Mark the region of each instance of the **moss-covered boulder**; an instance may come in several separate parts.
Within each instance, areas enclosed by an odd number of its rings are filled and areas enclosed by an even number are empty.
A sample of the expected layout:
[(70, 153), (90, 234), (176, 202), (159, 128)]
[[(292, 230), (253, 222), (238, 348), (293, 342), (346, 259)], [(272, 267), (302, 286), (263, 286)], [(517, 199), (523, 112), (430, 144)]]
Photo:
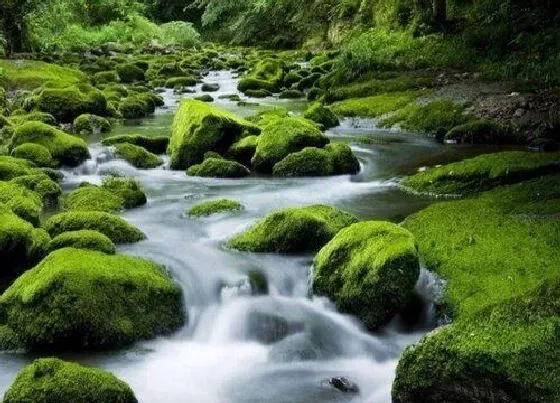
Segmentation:
[(93, 82), (97, 85), (116, 83), (120, 82), (120, 78), (116, 70), (111, 70), (109, 71), (103, 71), (95, 73), (93, 77)]
[(105, 138), (101, 141), (103, 145), (114, 145), (124, 143), (132, 144), (138, 146), (145, 148), (148, 151), (152, 153), (157, 155), (165, 153), (169, 144), (169, 137), (159, 136), (153, 137), (138, 135), (118, 135)]
[(163, 98), (154, 94), (147, 92), (136, 92), (131, 94), (119, 103), (119, 112), (124, 119), (137, 119), (146, 117), (154, 113), (156, 107), (163, 106), (164, 103)]
[(57, 160), (59, 164), (71, 166), (77, 166), (85, 160), (90, 157), (87, 145), (84, 140), (64, 132), (46, 124), (39, 122), (29, 122), (17, 128), (10, 142), (9, 147), (12, 152), (18, 146), (28, 143), (38, 144), (46, 148), (51, 154), (53, 158)]
[(31, 162), (25, 159), (17, 158), (12, 156), (0, 155), (0, 180), (9, 180), (23, 175), (27, 175), (33, 173), (32, 164)]
[(455, 127), (448, 131), (444, 138), (446, 141), (461, 144), (502, 144), (515, 143), (519, 142), (519, 139), (515, 137), (511, 129), (497, 122), (486, 120), (475, 120)]
[(295, 89), (289, 89), (281, 92), (279, 96), (280, 99), (295, 99), (304, 98), (306, 94), (302, 91)]
[(232, 200), (224, 199), (214, 200), (201, 203), (194, 206), (186, 213), (190, 217), (200, 217), (209, 216), (213, 214), (226, 212), (239, 211), (244, 209), (243, 205), (238, 202)]
[(259, 128), (229, 112), (196, 100), (183, 100), (176, 113), (172, 127), (172, 134), (168, 150), (171, 157), (171, 168), (176, 169), (185, 169), (193, 165), (201, 163), (206, 152), (213, 151), (223, 154), (228, 150), (230, 146), (246, 135), (257, 135), (261, 132)]
[(329, 143), (329, 139), (323, 135), (317, 126), (312, 122), (302, 118), (294, 117), (277, 118), (273, 117), (267, 119), (263, 127), (262, 132), (258, 139), (258, 142), (255, 154), (252, 159), (252, 163), (254, 167), (258, 172), (267, 173), (271, 173), (275, 164), (279, 162), (290, 154), (301, 150), (306, 147), (316, 147), (321, 148)]
[(248, 97), (255, 98), (265, 98), (273, 96), (272, 92), (265, 89), (250, 89), (245, 91), (245, 95)]
[(188, 168), (186, 172), (189, 176), (211, 177), (220, 178), (240, 178), (248, 176), (250, 174), (250, 170), (243, 165), (237, 162), (220, 158), (209, 157), (205, 159), (201, 164), (193, 165)]
[(333, 175), (358, 174), (361, 168), (358, 159), (349, 146), (345, 143), (338, 142), (334, 142), (325, 146), (324, 150), (328, 152), (331, 156), (333, 161)]
[(92, 134), (107, 133), (111, 131), (111, 125), (106, 118), (90, 114), (84, 114), (79, 116), (74, 120), (73, 125), (75, 132), (81, 134)]
[(58, 122), (70, 123), (79, 116), (86, 113), (104, 116), (107, 114), (107, 101), (102, 92), (92, 87), (82, 86), (81, 87), (53, 88), (48, 88), (42, 91), (37, 98), (37, 108), (54, 116)]
[(5, 394), (3, 402), (8, 403), (34, 402), (39, 403), (137, 403), (134, 393), (127, 384), (108, 372), (83, 366), (53, 358), (37, 359), (19, 372), (14, 382)]
[(165, 82), (165, 86), (166, 88), (187, 87), (192, 87), (196, 85), (197, 84), (197, 80), (193, 77), (189, 76), (183, 76), (181, 77), (176, 77), (170, 78)]
[(250, 166), (252, 157), (255, 153), (257, 147), (258, 141), (258, 136), (252, 135), (243, 138), (237, 142), (231, 145), (226, 154), (229, 157), (246, 166)]
[(9, 209), (23, 219), (35, 225), (39, 225), (39, 217), (41, 213), (43, 205), (41, 197), (36, 193), (29, 190), (24, 186), (16, 183), (0, 181), (0, 204), (5, 208)]
[(108, 237), (100, 232), (93, 230), (80, 230), (78, 231), (72, 231), (63, 233), (52, 239), (49, 245), (49, 250), (52, 251), (69, 247), (77, 249), (83, 249), (94, 250), (108, 254), (115, 254), (115, 245)]
[(322, 125), (326, 129), (338, 126), (340, 123), (337, 117), (329, 108), (325, 107), (319, 103), (315, 103), (305, 111), (303, 116), (308, 119)]
[(104, 188), (92, 185), (85, 186), (82, 186), (65, 195), (64, 200), (64, 208), (68, 210), (79, 211), (93, 211), (116, 212), (124, 209), (123, 200), (121, 197)]
[(123, 159), (136, 168), (145, 169), (155, 168), (164, 164), (163, 159), (152, 153), (151, 153), (142, 147), (127, 143), (119, 143), (114, 146), (116, 155)]
[(140, 230), (128, 223), (122, 218), (112, 214), (104, 212), (86, 211), (88, 212), (77, 211), (75, 212), (66, 212), (55, 215), (50, 218), (45, 222), (44, 227), (51, 236), (55, 237), (65, 232), (87, 229), (99, 231), (107, 236), (115, 243), (133, 243), (145, 239), (145, 235)]
[(125, 178), (110, 176), (102, 179), (102, 188), (107, 190), (120, 197), (122, 201), (124, 208), (128, 209), (140, 206), (146, 204), (147, 198), (139, 182), (131, 178)]
[(325, 150), (314, 147), (308, 147), (300, 151), (289, 155), (281, 161), (274, 165), (273, 170), (273, 175), (282, 177), (325, 176), (332, 175), (334, 171), (332, 155)]
[(203, 83), (201, 90), (205, 92), (214, 92), (219, 91), (220, 87), (221, 86), (217, 83)]
[(49, 150), (45, 147), (39, 144), (29, 143), (24, 143), (12, 149), (11, 155), (16, 158), (20, 158), (28, 160), (34, 164), (39, 167), (51, 167), (55, 165), (53, 158)]
[(309, 207), (283, 209), (273, 212), (244, 232), (236, 236), (227, 243), (229, 247), (243, 251), (288, 253), (311, 252), (319, 249), (333, 238), (338, 231), (358, 221), (354, 215), (329, 206), (321, 205), (314, 205)]
[(257, 63), (248, 76), (241, 79), (238, 84), (239, 91), (244, 92), (248, 90), (259, 90), (263, 89), (272, 92), (279, 91), (283, 81), (285, 67), (283, 62), (277, 59), (273, 59), (265, 59)]
[(58, 200), (62, 193), (62, 189), (58, 182), (46, 173), (39, 170), (33, 170), (30, 174), (19, 176), (11, 180), (12, 183), (23, 186), (29, 190), (37, 194), (41, 199), (45, 207), (56, 207), (58, 204)]
[(0, 259), (2, 262), (2, 269), (0, 273), (0, 277), (4, 278), (9, 277), (18, 271), (31, 267), (46, 255), (50, 238), (48, 234), (43, 230), (34, 228), (30, 223), (22, 219), (12, 212), (4, 207), (0, 207)]
[(125, 63), (117, 66), (116, 70), (121, 82), (126, 83), (133, 83), (139, 81), (144, 81), (145, 77), (145, 71), (140, 68), (134, 63)]
[(33, 111), (29, 113), (16, 113), (11, 115), (8, 119), (9, 123), (14, 127), (20, 126), (28, 122), (35, 121), (42, 122), (51, 125), (55, 126), (57, 122), (54, 116), (48, 113), (44, 112), (37, 111)]
[(181, 288), (173, 282), (161, 268), (151, 261), (134, 257), (106, 255), (100, 252), (81, 249), (65, 248), (53, 252), (34, 268), (26, 272), (13, 283), (0, 298), (0, 305), (5, 313), (6, 324), (13, 329), (29, 350), (92, 350), (117, 348), (139, 340), (148, 339), (174, 331), (184, 323), (185, 317)]
[(373, 330), (385, 324), (406, 305), (418, 280), (420, 267), (415, 239), (410, 232), (392, 223), (371, 221), (358, 223), (342, 230), (324, 247), (319, 251), (314, 261), (313, 290), (315, 294), (328, 296), (342, 312), (357, 315), (367, 328)]

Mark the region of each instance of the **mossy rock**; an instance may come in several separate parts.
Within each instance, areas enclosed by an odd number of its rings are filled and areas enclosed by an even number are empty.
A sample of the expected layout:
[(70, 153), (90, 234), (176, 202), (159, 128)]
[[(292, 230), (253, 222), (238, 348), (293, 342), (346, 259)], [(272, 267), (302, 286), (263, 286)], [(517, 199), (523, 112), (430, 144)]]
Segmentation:
[(258, 89), (254, 90), (250, 89), (250, 90), (245, 91), (245, 95), (252, 98), (265, 98), (270, 97), (274, 94), (273, 93), (267, 90), (263, 89)]
[(139, 81), (144, 81), (145, 77), (145, 72), (134, 63), (125, 63), (117, 66), (116, 70), (120, 79), (124, 83), (133, 83)]
[(151, 153), (142, 147), (127, 143), (119, 143), (114, 146), (115, 148), (116, 155), (128, 162), (130, 164), (137, 168), (144, 169), (148, 169), (155, 168), (164, 164), (163, 159), (154, 154)]
[(111, 125), (106, 118), (90, 114), (83, 114), (76, 118), (73, 123), (73, 127), (75, 132), (79, 134), (90, 134), (109, 133), (111, 130)]
[(209, 103), (214, 102), (214, 98), (211, 96), (207, 94), (199, 96), (198, 96), (193, 99), (203, 102), (205, 102)]
[(11, 210), (18, 216), (34, 225), (38, 225), (40, 220), (39, 219), (43, 205), (41, 197), (36, 193), (29, 190), (24, 186), (16, 183), (0, 181), (0, 204), (4, 207)]
[(156, 98), (150, 94), (146, 93), (141, 94), (133, 94), (121, 101), (119, 105), (119, 111), (123, 118), (128, 119), (137, 119), (149, 116), (154, 113), (156, 107), (161, 105), (160, 99)]
[(56, 126), (56, 120), (54, 116), (48, 113), (44, 112), (37, 111), (33, 111), (29, 113), (16, 114), (12, 114), (8, 119), (9, 123), (14, 127), (20, 126), (28, 122), (35, 121), (44, 123), (49, 125)]
[(162, 136), (153, 137), (138, 135), (118, 135), (105, 138), (101, 141), (103, 145), (114, 145), (124, 143), (132, 144), (138, 146), (145, 148), (148, 151), (156, 155), (165, 154), (168, 146), (170, 138)]
[(307, 147), (300, 151), (289, 155), (281, 161), (274, 165), (273, 170), (273, 175), (283, 177), (327, 176), (332, 175), (334, 171), (333, 160), (331, 154), (323, 149), (321, 149), (314, 147)]
[(58, 205), (58, 199), (62, 193), (62, 189), (58, 182), (46, 173), (39, 170), (33, 170), (33, 173), (26, 175), (19, 176), (11, 180), (12, 183), (24, 186), (27, 189), (39, 195), (45, 206), (54, 207)]
[(116, 70), (112, 70), (110, 71), (103, 71), (95, 73), (93, 77), (93, 82), (97, 85), (113, 83), (116, 83), (120, 82), (120, 78)]
[(243, 205), (238, 202), (232, 200), (224, 199), (214, 200), (201, 203), (194, 206), (186, 213), (190, 217), (200, 217), (209, 216), (213, 214), (220, 213), (228, 212), (239, 211), (244, 209)]
[(312, 122), (303, 118), (293, 117), (280, 118), (270, 117), (263, 126), (262, 132), (258, 139), (258, 144), (252, 160), (253, 167), (259, 172), (266, 173), (271, 173), (275, 164), (279, 162), (290, 154), (301, 150), (306, 147), (316, 147), (321, 148), (329, 143), (329, 139), (324, 136), (316, 125)]
[(151, 261), (134, 257), (109, 255), (99, 252), (82, 249), (64, 248), (50, 253), (41, 263), (18, 278), (0, 297), (0, 305), (5, 313), (6, 324), (15, 331), (27, 348), (34, 351), (53, 350), (67, 351), (80, 350), (102, 350), (118, 348), (140, 340), (151, 339), (162, 334), (168, 334), (183, 325), (185, 317), (181, 287), (175, 284), (161, 268)]
[(299, 90), (295, 89), (289, 89), (281, 92), (279, 96), (280, 99), (298, 99), (303, 98), (305, 97), (305, 93)]
[(103, 179), (101, 187), (120, 197), (122, 200), (124, 208), (129, 209), (141, 206), (147, 203), (147, 198), (140, 184), (136, 180), (129, 178), (123, 178), (110, 176)]
[(193, 77), (188, 76), (184, 76), (182, 77), (175, 77), (168, 79), (165, 83), (165, 87), (169, 88), (184, 87), (192, 87), (196, 85), (197, 84), (197, 80)]
[(79, 116), (86, 113), (93, 114), (100, 116), (105, 116), (107, 112), (107, 101), (103, 93), (93, 87), (81, 86), (80, 88), (76, 87), (61, 88), (48, 88), (42, 91), (37, 99), (37, 108), (54, 116), (58, 122), (70, 123)]
[(47, 254), (50, 237), (44, 230), (34, 228), (32, 224), (22, 219), (6, 208), (2, 206), (0, 209), (0, 258), (2, 262), (2, 270), (0, 277), (5, 278), (11, 278), (13, 274), (17, 274), (25, 269), (33, 266)]
[(251, 135), (243, 138), (237, 142), (231, 145), (226, 154), (229, 157), (246, 166), (250, 166), (252, 157), (254, 156), (257, 147), (258, 141), (258, 136)]
[(48, 149), (54, 159), (63, 165), (74, 166), (78, 165), (90, 157), (87, 145), (84, 140), (64, 132), (46, 124), (39, 122), (29, 122), (19, 127), (18, 127), (10, 142), (9, 148), (12, 152), (18, 146), (28, 143), (38, 144)]
[(10, 180), (19, 176), (27, 175), (33, 173), (32, 164), (29, 160), (4, 155), (0, 155), (0, 180)]
[(249, 96), (247, 93), (250, 92), (264, 91), (269, 94), (270, 94), (278, 90), (278, 87), (274, 84), (268, 81), (260, 79), (250, 77), (246, 77), (239, 80), (238, 86), (238, 90), (244, 93)]
[(77, 231), (72, 231), (63, 233), (52, 239), (49, 245), (49, 250), (52, 251), (65, 248), (69, 248), (94, 250), (108, 254), (115, 254), (115, 245), (108, 237), (100, 232), (93, 230), (81, 230)]
[(326, 145), (324, 148), (331, 156), (333, 160), (333, 175), (344, 175), (349, 174), (353, 175), (359, 173), (360, 169), (361, 169), (359, 161), (349, 146), (345, 143), (338, 142), (334, 142)]
[(500, 152), (502, 153), (487, 154), (450, 164), (428, 169), (424, 171), (408, 177), (401, 184), (416, 191), (438, 194), (468, 194), (480, 192), (497, 186), (519, 182), (546, 174), (560, 171), (560, 157), (559, 153), (549, 154), (541, 154), (526, 152)]
[(187, 169), (186, 173), (190, 176), (210, 177), (219, 178), (240, 178), (248, 176), (250, 174), (250, 170), (243, 165), (237, 162), (219, 158), (210, 157), (205, 159), (201, 164), (193, 165)]
[(499, 123), (487, 120), (476, 120), (455, 127), (448, 131), (444, 139), (449, 142), (454, 142), (460, 144), (502, 144), (515, 143), (519, 142), (519, 139), (515, 137), (509, 128)]
[(68, 212), (60, 213), (51, 217), (45, 222), (44, 227), (51, 237), (55, 237), (65, 232), (82, 230), (87, 229), (99, 231), (104, 234), (115, 243), (133, 243), (145, 239), (145, 235), (141, 231), (118, 216), (105, 212), (86, 211), (88, 212), (77, 211), (75, 212)]
[(205, 92), (214, 92), (219, 91), (220, 87), (221, 86), (217, 83), (203, 83), (201, 90)]
[(303, 76), (297, 72), (290, 72), (285, 75), (283, 82), (284, 83), (284, 87), (289, 88), (294, 84), (302, 80)]
[(126, 383), (120, 380), (110, 373), (97, 369), (84, 367), (78, 364), (67, 362), (54, 358), (45, 358), (34, 361), (19, 372), (14, 382), (5, 394), (3, 402), (8, 403), (24, 402), (47, 403), (57, 402), (62, 403), (137, 403), (134, 393)]
[(39, 167), (51, 167), (55, 165), (53, 158), (49, 150), (45, 147), (39, 144), (29, 143), (25, 143), (16, 147), (12, 150), (11, 155), (16, 158), (20, 158), (28, 160), (34, 164)]
[(116, 212), (124, 210), (123, 199), (109, 190), (97, 186), (91, 185), (77, 188), (64, 196), (64, 205), (65, 209), (75, 211), (93, 211)]
[(340, 124), (339, 120), (336, 116), (330, 109), (323, 106), (319, 103), (315, 103), (305, 111), (303, 116), (308, 119), (322, 125), (326, 129), (338, 126)]
[(315, 205), (299, 208), (291, 208), (274, 211), (266, 217), (244, 232), (236, 236), (228, 242), (228, 246), (235, 249), (254, 252), (265, 252), (288, 253), (311, 252), (318, 250), (335, 236), (338, 231), (358, 221), (354, 215), (329, 206), (321, 205)]
[(213, 151), (223, 154), (228, 150), (231, 145), (248, 135), (257, 135), (261, 132), (259, 128), (247, 121), (238, 117), (232, 113), (202, 102), (194, 100), (183, 100), (180, 105), (175, 116), (172, 127), (172, 134), (168, 150), (171, 157), (171, 168), (176, 169), (185, 169), (193, 165), (201, 163), (206, 152)]
[(319, 251), (314, 261), (313, 290), (315, 294), (328, 296), (335, 304), (340, 311), (355, 315), (361, 320), (368, 329), (374, 330), (385, 324), (406, 305), (418, 280), (420, 267), (416, 243), (413, 235), (408, 231), (392, 223), (371, 221), (358, 223), (342, 230), (324, 247)]

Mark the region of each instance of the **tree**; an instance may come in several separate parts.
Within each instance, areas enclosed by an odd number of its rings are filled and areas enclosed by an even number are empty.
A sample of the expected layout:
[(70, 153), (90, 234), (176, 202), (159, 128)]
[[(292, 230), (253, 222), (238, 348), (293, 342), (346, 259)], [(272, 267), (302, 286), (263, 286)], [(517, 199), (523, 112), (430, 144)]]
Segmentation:
[(25, 21), (25, 17), (37, 4), (39, 0), (0, 0), (0, 23), (6, 43), (6, 53), (8, 57), (14, 53), (19, 53), (28, 49), (28, 42), (26, 25)]

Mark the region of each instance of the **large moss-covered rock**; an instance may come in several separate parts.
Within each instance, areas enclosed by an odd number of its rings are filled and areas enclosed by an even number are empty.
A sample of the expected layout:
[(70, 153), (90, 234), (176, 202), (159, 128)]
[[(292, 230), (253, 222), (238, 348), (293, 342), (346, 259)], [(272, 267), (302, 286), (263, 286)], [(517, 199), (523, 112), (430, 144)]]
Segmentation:
[(187, 169), (186, 173), (190, 176), (210, 177), (221, 178), (240, 178), (248, 176), (250, 172), (248, 168), (237, 162), (228, 160), (221, 158), (210, 157), (205, 159), (201, 164), (193, 165)]
[(323, 128), (328, 129), (339, 125), (339, 120), (336, 116), (330, 109), (325, 107), (319, 103), (315, 103), (305, 111), (303, 116), (308, 119), (313, 121), (323, 126)]
[(102, 184), (102, 188), (106, 189), (118, 196), (122, 199), (124, 208), (128, 209), (140, 206), (146, 204), (147, 198), (139, 182), (131, 178), (124, 178), (111, 176), (103, 179)]
[(11, 155), (18, 158), (26, 159), (34, 164), (39, 167), (52, 167), (55, 163), (51, 154), (49, 150), (45, 147), (39, 144), (29, 143), (25, 143), (16, 147), (12, 150)]
[(115, 254), (115, 245), (108, 237), (100, 232), (93, 230), (80, 230), (76, 231), (65, 232), (52, 239), (49, 245), (49, 250), (52, 251), (69, 247), (79, 249), (96, 250), (108, 254)]
[(155, 154), (165, 154), (169, 143), (169, 137), (165, 137), (161, 136), (153, 137), (138, 135), (118, 135), (105, 138), (101, 141), (103, 145), (114, 145), (124, 143), (132, 144), (138, 146), (145, 148), (148, 151)]
[(37, 359), (19, 372), (14, 382), (4, 396), (3, 403), (20, 403), (24, 402), (49, 403), (138, 403), (133, 392), (128, 385), (109, 373), (101, 370), (84, 367), (78, 364), (67, 362), (53, 358)]
[(231, 145), (226, 155), (232, 158), (238, 162), (244, 165), (248, 166), (251, 164), (251, 160), (256, 150), (258, 142), (258, 136), (252, 135), (243, 138), (237, 142)]
[(69, 248), (65, 248), (53, 252), (34, 268), (26, 272), (13, 283), (0, 298), (0, 305), (5, 313), (6, 324), (14, 330), (26, 347), (32, 350), (78, 350), (111, 349), (174, 331), (184, 323), (185, 316), (181, 288), (172, 281), (159, 266), (148, 260), (133, 257), (107, 255), (101, 252)]
[(360, 164), (358, 159), (351, 149), (346, 143), (334, 142), (326, 145), (324, 149), (331, 155), (333, 162), (333, 174), (337, 175), (352, 174), (357, 174), (360, 170)]
[(42, 111), (47, 112), (54, 116), (58, 122), (70, 123), (80, 115), (88, 113), (103, 116), (107, 115), (107, 101), (102, 92), (92, 87), (84, 86), (79, 87), (56, 88), (48, 88), (42, 91), (37, 98), (37, 108)]
[(24, 186), (29, 190), (39, 195), (43, 202), (44, 206), (49, 207), (57, 207), (59, 198), (62, 193), (62, 189), (58, 182), (54, 180), (46, 173), (39, 170), (34, 170), (31, 174), (19, 176), (11, 180), (12, 183)]
[(272, 92), (279, 91), (282, 84), (284, 76), (284, 71), (285, 67), (282, 61), (275, 59), (264, 59), (256, 64), (250, 75), (241, 79), (238, 84), (238, 88), (241, 92), (245, 92), (248, 90), (266, 90)]
[(274, 165), (273, 170), (273, 175), (285, 177), (310, 176), (327, 176), (332, 175), (334, 170), (332, 157), (328, 151), (314, 147), (308, 147), (300, 151), (289, 155), (281, 161)]
[(176, 169), (185, 169), (193, 165), (201, 163), (206, 152), (213, 151), (223, 154), (228, 150), (231, 145), (247, 135), (259, 135), (259, 128), (229, 112), (196, 100), (183, 100), (176, 113), (172, 127), (172, 135), (168, 150), (171, 157), (171, 168)]
[(136, 168), (147, 169), (155, 168), (164, 164), (163, 159), (152, 153), (151, 153), (142, 147), (127, 143), (119, 143), (114, 146), (115, 148), (116, 155), (120, 157)]
[(301, 150), (306, 147), (316, 147), (321, 148), (329, 142), (328, 138), (324, 136), (316, 125), (312, 122), (303, 118), (293, 117), (270, 117), (265, 120), (261, 134), (258, 139), (258, 143), (255, 154), (252, 159), (252, 164), (257, 171), (264, 173), (271, 173), (275, 164), (279, 162), (290, 154)]
[(96, 230), (104, 234), (116, 243), (133, 243), (145, 239), (145, 235), (140, 230), (128, 223), (120, 217), (109, 213), (103, 212), (88, 211), (88, 212), (77, 211), (75, 212), (66, 212), (55, 215), (50, 218), (45, 222), (44, 227), (51, 236), (55, 237), (64, 232), (81, 230), (86, 229)]
[(33, 173), (32, 164), (29, 160), (14, 157), (10, 156), (0, 155), (0, 180), (10, 180), (17, 177)]
[(74, 166), (78, 165), (85, 160), (90, 157), (87, 145), (84, 140), (64, 132), (46, 124), (39, 122), (29, 122), (19, 127), (18, 127), (10, 142), (10, 150), (14, 150), (18, 146), (28, 143), (38, 144), (46, 148), (51, 154), (53, 158), (63, 165)]
[(416, 244), (413, 235), (408, 231), (392, 223), (371, 221), (358, 223), (342, 230), (324, 247), (319, 252), (314, 261), (313, 290), (315, 294), (328, 296), (342, 312), (349, 313), (358, 316), (368, 329), (375, 329), (386, 323), (407, 303), (419, 276), (419, 262)]
[(39, 225), (39, 217), (41, 213), (43, 205), (41, 197), (36, 193), (17, 183), (0, 181), (0, 205), (10, 210), (23, 219), (35, 225)]
[(75, 119), (73, 123), (74, 131), (80, 134), (90, 134), (107, 133), (111, 131), (111, 125), (106, 118), (90, 114), (82, 114)]
[(143, 81), (145, 78), (145, 72), (134, 63), (125, 63), (118, 66), (116, 70), (121, 82), (126, 83), (132, 83), (138, 81)]
[(104, 188), (92, 185), (85, 186), (82, 186), (65, 195), (64, 200), (64, 206), (67, 210), (80, 211), (93, 211), (116, 212), (124, 209), (123, 199), (119, 196)]
[(333, 238), (338, 231), (356, 222), (357, 218), (351, 214), (329, 206), (321, 205), (314, 205), (301, 208), (292, 208), (284, 209), (273, 212), (250, 228), (229, 241), (228, 246), (235, 249), (256, 252), (271, 252), (286, 253), (311, 252), (319, 249)]

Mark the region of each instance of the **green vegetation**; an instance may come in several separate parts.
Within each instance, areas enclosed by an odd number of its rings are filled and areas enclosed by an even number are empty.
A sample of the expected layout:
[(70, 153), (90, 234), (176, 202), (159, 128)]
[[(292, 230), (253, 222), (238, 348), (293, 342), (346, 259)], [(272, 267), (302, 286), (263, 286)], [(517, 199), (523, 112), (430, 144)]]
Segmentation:
[(16, 158), (26, 159), (34, 164), (39, 167), (51, 167), (55, 164), (52, 156), (49, 150), (45, 147), (39, 144), (29, 143), (25, 143), (16, 147), (12, 150), (11, 155)]
[(487, 154), (455, 163), (428, 169), (406, 178), (401, 185), (416, 191), (450, 195), (465, 194), (470, 194), (490, 189), (497, 186), (514, 183), (540, 176), (544, 174), (560, 171), (560, 156), (556, 154), (543, 154), (524, 152), (503, 152), (492, 154)]
[(127, 143), (119, 143), (114, 146), (115, 148), (116, 155), (122, 158), (130, 164), (137, 168), (146, 169), (155, 168), (164, 164), (162, 159), (156, 155), (151, 153), (142, 147)]
[(264, 90), (271, 92), (279, 92), (284, 76), (284, 69), (285, 67), (282, 62), (276, 59), (264, 59), (266, 60), (259, 61), (251, 71), (250, 75), (244, 77), (239, 81), (238, 88), (240, 91), (245, 93), (249, 96), (253, 96), (247, 91), (254, 90), (252, 91)]
[(229, 157), (246, 166), (250, 166), (251, 162), (256, 150), (259, 140), (259, 136), (252, 135), (243, 138), (237, 142), (231, 145), (226, 154)]
[(455, 142), (459, 144), (505, 144), (519, 142), (520, 139), (516, 138), (508, 127), (496, 122), (485, 120), (475, 120), (452, 128), (445, 136), (445, 140)]
[[(12, 183), (20, 185), (39, 195), (45, 206), (57, 206), (59, 197), (62, 193), (62, 189), (58, 182), (54, 180), (45, 172), (50, 172), (40, 169), (35, 169), (29, 174), (18, 176), (11, 180)], [(59, 180), (56, 176), (55, 180)]]
[(136, 180), (129, 178), (124, 178), (112, 176), (103, 178), (101, 188), (108, 190), (121, 198), (124, 208), (128, 209), (137, 207), (146, 204), (147, 198), (140, 184)]
[(328, 296), (342, 312), (354, 314), (370, 329), (375, 329), (389, 321), (408, 302), (418, 278), (420, 267), (416, 244), (413, 235), (408, 231), (392, 223), (371, 221), (354, 224), (342, 230), (325, 246), (319, 251), (314, 261), (313, 288), (314, 293)]
[(123, 219), (111, 213), (90, 211), (84, 212), (78, 211), (76, 212), (68, 212), (60, 213), (51, 217), (45, 222), (44, 227), (51, 236), (55, 237), (65, 232), (82, 230), (87, 229), (99, 231), (108, 237), (115, 243), (133, 243), (145, 239), (145, 235), (135, 227), (128, 223)]
[(93, 230), (80, 230), (78, 231), (72, 231), (63, 233), (52, 239), (49, 245), (49, 250), (52, 251), (65, 248), (69, 248), (93, 250), (105, 253), (106, 254), (115, 254), (115, 245), (108, 237), (100, 232)]
[(138, 403), (133, 392), (128, 385), (109, 373), (104, 371), (87, 367), (53, 358), (37, 359), (19, 372), (14, 382), (4, 396), (4, 403), (12, 403), (30, 401), (41, 403), (47, 403), (55, 401), (62, 403)]
[(338, 119), (331, 109), (325, 107), (319, 103), (314, 103), (304, 112), (303, 117), (316, 123), (320, 124), (324, 129), (328, 129), (339, 125), (339, 121)]
[(16, 61), (0, 59), (0, 85), (10, 89), (18, 89), (31, 90), (40, 87), (45, 84), (63, 86), (75, 85), (86, 81), (86, 76), (80, 71), (48, 63), (37, 61), (20, 60)]
[(315, 205), (307, 207), (284, 209), (273, 212), (244, 232), (234, 237), (228, 242), (228, 246), (232, 248), (245, 251), (287, 253), (312, 252), (319, 249), (333, 238), (338, 231), (356, 222), (357, 218), (351, 214), (325, 205)]
[(108, 120), (104, 118), (94, 115), (88, 114), (84, 114), (79, 116), (75, 119), (73, 123), (73, 127), (75, 132), (80, 134), (85, 133), (85, 134), (100, 133), (107, 133), (111, 131), (111, 126)]
[(89, 185), (79, 187), (64, 196), (64, 206), (67, 210), (78, 211), (93, 211), (116, 212), (123, 210), (123, 199), (110, 191), (101, 187), (87, 184)]
[(6, 314), (6, 324), (14, 330), (26, 347), (32, 350), (58, 350), (67, 351), (117, 348), (144, 339), (151, 339), (158, 335), (173, 332), (185, 322), (182, 293), (180, 287), (173, 283), (160, 267), (148, 260), (124, 256), (114, 256), (95, 251), (68, 248), (54, 251), (38, 265), (21, 276), (0, 296), (0, 304)]
[(222, 154), (226, 152), (231, 145), (247, 135), (259, 135), (260, 129), (246, 120), (240, 118), (229, 112), (199, 101), (191, 100), (183, 100), (176, 113), (172, 128), (172, 135), (168, 150), (171, 157), (171, 168), (176, 169), (185, 169), (191, 166), (202, 162), (204, 154), (208, 151), (214, 151)]
[(92, 87), (83, 85), (79, 87), (51, 88), (44, 89), (37, 97), (36, 104), (37, 108), (54, 116), (58, 122), (71, 123), (82, 114), (92, 114), (102, 116), (107, 115), (107, 102), (105, 97), (102, 92)]
[(335, 114), (346, 117), (368, 117), (375, 118), (398, 110), (405, 107), (410, 103), (418, 96), (417, 92), (411, 91), (406, 92), (401, 92), (391, 93), (362, 98), (353, 98), (334, 103), (331, 108)]
[(200, 164), (193, 165), (188, 168), (186, 172), (189, 176), (211, 177), (220, 178), (240, 178), (248, 176), (250, 173), (249, 169), (243, 165), (237, 162), (223, 159), (224, 158), (207, 158)]
[(154, 154), (160, 155), (161, 154), (165, 154), (169, 143), (169, 137), (151, 137), (139, 135), (118, 135), (116, 136), (107, 137), (102, 140), (102, 145), (114, 145), (124, 143), (132, 144), (138, 146), (145, 148), (148, 151)]
[(243, 205), (238, 202), (230, 200), (224, 199), (214, 200), (201, 203), (194, 206), (186, 213), (190, 217), (202, 217), (207, 216), (218, 213), (228, 212), (239, 211), (244, 209)]
[(0, 202), (2, 206), (10, 210), (23, 219), (35, 225), (39, 225), (39, 216), (42, 210), (42, 200), (39, 194), (29, 190), (24, 186), (16, 183), (0, 181)]

